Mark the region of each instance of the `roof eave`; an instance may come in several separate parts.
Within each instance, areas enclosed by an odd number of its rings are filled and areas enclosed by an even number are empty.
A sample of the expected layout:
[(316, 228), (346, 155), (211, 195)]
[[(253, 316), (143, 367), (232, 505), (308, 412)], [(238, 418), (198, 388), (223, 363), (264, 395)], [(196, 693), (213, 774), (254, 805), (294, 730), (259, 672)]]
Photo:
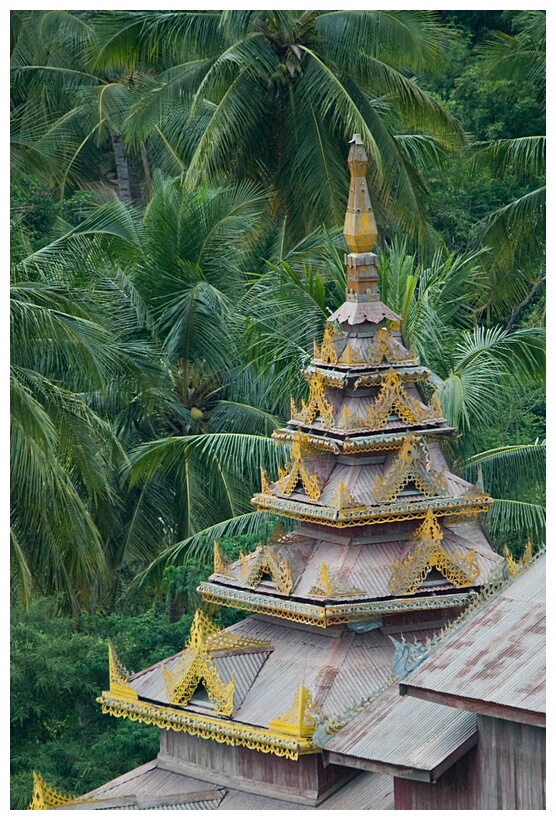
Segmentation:
[(405, 683), (400, 683), (400, 695), (406, 695), (456, 708), (462, 710), (524, 724), (542, 727), (546, 727), (546, 714), (514, 707), (509, 705), (475, 699), (451, 693), (442, 692)]

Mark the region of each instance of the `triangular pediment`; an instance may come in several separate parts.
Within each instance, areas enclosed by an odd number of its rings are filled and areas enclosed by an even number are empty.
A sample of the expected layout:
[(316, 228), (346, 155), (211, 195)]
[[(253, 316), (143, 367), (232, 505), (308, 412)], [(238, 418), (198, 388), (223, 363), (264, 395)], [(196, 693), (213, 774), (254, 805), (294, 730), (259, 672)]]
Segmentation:
[(383, 475), (378, 475), (375, 481), (373, 493), (375, 498), (378, 503), (390, 502), (397, 498), (400, 493), (412, 490), (428, 497), (440, 496), (446, 493), (447, 489), (445, 479), (442, 473), (434, 472), (430, 467), (430, 456), (424, 440), (420, 437), (408, 436), (399, 451), (394, 462)]
[[(181, 658), (170, 668), (161, 667), (162, 676), (166, 684), (166, 696), (171, 704), (182, 706), (189, 705), (203, 707), (211, 707), (215, 714), (231, 716), (234, 706), (238, 706), (235, 688), (234, 662), (227, 661), (230, 653), (235, 652), (235, 657), (240, 658), (242, 653), (258, 649), (261, 656), (259, 660), (258, 669), (265, 661), (270, 648), (269, 643), (219, 630), (204, 613), (198, 610), (193, 621), (189, 640)], [(254, 665), (250, 663), (248, 668), (253, 669)]]
[(289, 595), (293, 586), (291, 572), (288, 561), (277, 554), (270, 544), (259, 548), (249, 556), (243, 556), (240, 566), (240, 576), (243, 584), (247, 587), (253, 589), (257, 587), (265, 577), (272, 582), (277, 592), (284, 595)]
[(466, 555), (456, 555), (443, 546), (443, 533), (440, 525), (430, 509), (428, 510), (423, 522), (413, 535), (414, 544), (404, 558), (392, 564), (389, 588), (394, 595), (412, 595), (427, 581), (432, 571), (441, 575), (443, 579), (457, 588), (471, 586), (479, 575), (480, 571), (474, 549)]

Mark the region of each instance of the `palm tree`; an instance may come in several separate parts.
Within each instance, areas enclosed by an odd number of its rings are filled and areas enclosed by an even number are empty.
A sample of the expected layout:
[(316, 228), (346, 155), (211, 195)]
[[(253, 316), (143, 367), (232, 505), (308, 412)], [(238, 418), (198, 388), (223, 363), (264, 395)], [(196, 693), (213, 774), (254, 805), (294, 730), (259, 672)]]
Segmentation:
[[(127, 257), (137, 241), (135, 226), (121, 202), (114, 202), (98, 209), (91, 217), (35, 253), (14, 255), (11, 295), (12, 363), (11, 375), (12, 573), (22, 598), (27, 601), (31, 593), (60, 593), (75, 612), (95, 606), (108, 568), (107, 552), (108, 534), (119, 526), (118, 471), (126, 458), (113, 428), (112, 418), (138, 394), (163, 383), (164, 375), (148, 347), (134, 340), (133, 301), (116, 261), (124, 245)], [(112, 269), (105, 263), (108, 248), (114, 261)]]
[(537, 547), (546, 542), (546, 517), (544, 499), (544, 491), (546, 475), (546, 443), (537, 441), (532, 444), (520, 445), (510, 445), (475, 454), (462, 463), (464, 477), (474, 481), (478, 478), (495, 500), (487, 517), (487, 524), (491, 537), (499, 547), (506, 545), (519, 556), (528, 539)]
[[(142, 204), (137, 171), (122, 140), (122, 126), (132, 100), (133, 75), (121, 71), (95, 72), (90, 69), (88, 55), (96, 37), (90, 13), (80, 11), (14, 12), (12, 16), (13, 31), (11, 62), (12, 90), (12, 166), (15, 179), (37, 176), (49, 187), (58, 186), (63, 198), (68, 183), (102, 184), (110, 188), (111, 174), (115, 168), (119, 197), (126, 203)], [(145, 164), (144, 169), (148, 184), (149, 169)]]
[[(506, 316), (506, 329), (510, 330), (544, 284), (546, 267), (545, 252), (545, 135), (538, 134), (511, 139), (503, 139), (471, 145), (471, 167), (473, 171), (485, 167), (497, 178), (509, 172), (514, 173), (521, 181), (529, 184), (530, 190), (521, 197), (490, 214), (474, 229), (474, 245), (490, 248), (488, 272), (490, 280), (488, 299), (483, 307), (487, 312), (487, 318)], [(505, 80), (507, 101), (511, 106), (518, 86), (511, 81), (519, 79), (520, 83), (530, 82), (536, 91), (540, 111), (545, 109), (546, 57), (546, 16), (544, 11), (526, 11), (519, 15), (520, 32), (512, 36), (499, 33), (494, 41), (484, 45), (480, 52), (480, 65), (487, 78), (494, 80)]]
[[(131, 144), (149, 141), (152, 161), (174, 173), (184, 172), (188, 182), (195, 186), (200, 179), (230, 170), (236, 179), (254, 178), (272, 191), (272, 212), (297, 239), (320, 224), (337, 225), (343, 220), (337, 203), (345, 201), (347, 182), (343, 152), (346, 136), (356, 131), (362, 134), (370, 154), (373, 201), (382, 221), (396, 220), (411, 230), (424, 227), (424, 185), (411, 154), (419, 151), (420, 141), (411, 135), (429, 134), (446, 147), (461, 145), (462, 129), (435, 100), (420, 88), (414, 74), (439, 70), (446, 35), (429, 12), (317, 11), (281, 11), (131, 12), (107, 12), (94, 19), (98, 35), (97, 63), (109, 70), (124, 66), (142, 71), (138, 99), (132, 108), (124, 129)], [(153, 75), (153, 64), (166, 66)]]

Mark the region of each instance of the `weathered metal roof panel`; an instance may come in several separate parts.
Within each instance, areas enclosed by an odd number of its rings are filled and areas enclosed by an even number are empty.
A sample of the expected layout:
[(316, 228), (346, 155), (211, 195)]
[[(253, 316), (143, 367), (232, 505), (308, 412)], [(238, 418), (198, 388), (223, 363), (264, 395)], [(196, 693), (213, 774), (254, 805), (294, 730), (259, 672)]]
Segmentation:
[[(123, 797), (144, 799), (149, 797), (149, 808), (158, 809), (217, 810), (340, 810), (344, 809), (393, 810), (393, 789), (392, 778), (370, 772), (361, 773), (317, 807), (269, 797), (214, 784), (213, 780), (205, 781), (159, 767), (155, 760), (105, 784), (101, 787), (82, 796), (82, 800), (92, 798), (99, 801), (116, 800)], [(219, 799), (167, 804), (168, 799), (180, 794), (210, 792), (212, 789), (219, 795)], [(118, 809), (136, 809), (136, 805), (117, 805)], [(95, 809), (95, 803), (85, 804), (87, 809)], [(104, 803), (101, 808), (110, 808)]]
[(530, 569), (489, 602), (466, 624), (445, 639), (433, 654), (406, 678), (403, 682), (418, 688), (540, 713), (545, 713), (545, 683), (546, 665), (545, 642), (545, 557), (541, 556)]
[(477, 722), (474, 714), (460, 711), (454, 708), (399, 695), (398, 685), (394, 684), (376, 701), (327, 742), (325, 746), (327, 750), (357, 758), (425, 771), (432, 771), (467, 741), (476, 731)]

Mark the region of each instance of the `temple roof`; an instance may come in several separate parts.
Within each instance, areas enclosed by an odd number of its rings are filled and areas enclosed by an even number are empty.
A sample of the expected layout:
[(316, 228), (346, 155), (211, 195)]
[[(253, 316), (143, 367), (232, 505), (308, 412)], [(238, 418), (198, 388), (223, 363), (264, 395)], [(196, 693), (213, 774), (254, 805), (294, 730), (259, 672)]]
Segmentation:
[(544, 724), (546, 708), (546, 556), (541, 554), (528, 569), (495, 597), (462, 628), (447, 638), (440, 649), (424, 662), (404, 680), (404, 687), (410, 694), (433, 700), (437, 697), (456, 698), (460, 708), (520, 721)]
[(363, 772), (317, 806), (267, 796), (229, 786), (225, 781), (222, 785), (207, 774), (207, 780), (181, 772), (177, 766), (166, 760), (156, 759), (134, 769), (75, 800), (73, 804), (65, 806), (63, 810), (80, 809), (169, 809), (202, 810), (318, 810), (370, 809), (393, 810), (393, 788), (391, 778), (368, 772)]
[(493, 502), (484, 492), (451, 472), (441, 445), (442, 437), (452, 435), (428, 381), (431, 375), (404, 340), (400, 318), (380, 301), (376, 256), (372, 252), (376, 229), (364, 174), (366, 159), (360, 138), (355, 135), (350, 151), (351, 186), (345, 230), (348, 247), (346, 301), (325, 324), (323, 338), (305, 372), (310, 394), (298, 407), (292, 399), (290, 424), (276, 433), (276, 439), (291, 442), (291, 456), (274, 481), (261, 469), (261, 491), (252, 499), (257, 508), (303, 522), (292, 534), (273, 535), (266, 544), (229, 565), (215, 542), (213, 575), (198, 587), (204, 602), (256, 613), (219, 633), (203, 613), (197, 612), (189, 641), (182, 652), (130, 677), (111, 660), (110, 689), (99, 698), (103, 711), (234, 746), (241, 746), (293, 759), (320, 751), (312, 736), (317, 722), (348, 714), (387, 687), (398, 673), (401, 633), (424, 641), (474, 599), (478, 588), (499, 574), (505, 560), (493, 552), (475, 518)]
[(390, 774), (399, 777), (433, 782), (447, 768), (477, 742), (477, 723), (475, 715), (451, 707), (400, 696), (397, 681), (371, 706), (362, 712), (344, 728), (326, 741), (325, 747), (332, 762), (357, 763), (359, 767)]
[[(292, 586), (287, 597), (319, 603), (324, 600), (349, 601), (391, 598), (393, 593), (389, 586), (392, 567), (396, 562), (403, 561), (417, 543), (410, 537), (416, 526), (409, 521), (388, 533), (378, 534), (347, 533), (344, 538), (325, 537), (326, 533), (307, 525), (290, 536), (285, 536), (272, 548), (279, 561), (286, 561), (291, 570)], [(473, 521), (461, 525), (443, 526), (443, 548), (456, 558), (475, 550), (480, 571), (473, 583), (476, 587), (487, 582), (504, 559), (493, 552), (480, 527)], [(245, 587), (245, 568), (257, 560), (257, 553), (250, 553), (242, 562), (238, 560), (228, 566), (226, 574), (214, 573), (208, 580), (221, 586), (241, 588)], [(435, 582), (424, 580), (421, 592), (429, 595), (434, 592), (455, 589), (445, 578)], [(249, 587), (256, 593), (274, 596), (281, 594), (277, 586), (269, 578)], [(318, 585), (324, 563), (333, 589), (327, 592)]]

